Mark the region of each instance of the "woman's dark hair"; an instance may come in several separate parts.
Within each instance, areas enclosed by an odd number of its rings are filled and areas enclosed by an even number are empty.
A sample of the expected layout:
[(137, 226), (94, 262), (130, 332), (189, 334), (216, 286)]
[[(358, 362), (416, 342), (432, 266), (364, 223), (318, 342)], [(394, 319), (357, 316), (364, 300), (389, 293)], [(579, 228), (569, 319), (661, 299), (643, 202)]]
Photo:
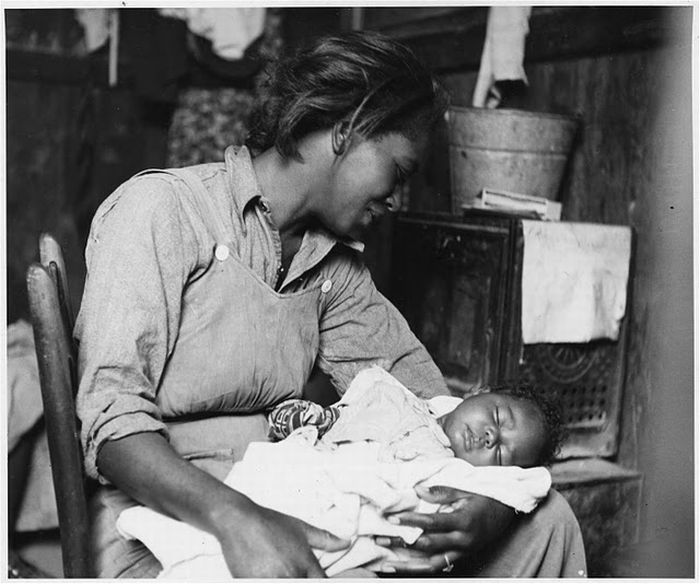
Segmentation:
[(339, 122), (347, 122), (347, 136), (354, 131), (368, 138), (394, 131), (412, 139), (429, 130), (433, 123), (443, 115), (448, 103), (447, 95), (435, 78), (417, 59), (407, 47), (379, 33), (353, 32), (344, 35), (323, 37), (291, 57), (275, 64), (260, 88), (260, 101), (251, 119), (251, 129), (246, 142), (253, 151), (260, 152), (275, 146), (283, 157), (299, 158), (298, 141), (311, 132), (332, 127)]
[(540, 411), (545, 432), (545, 442), (536, 465), (550, 466), (555, 460), (567, 435), (566, 429), (563, 423), (561, 409), (558, 403), (544, 392), (538, 390), (528, 383), (524, 382), (516, 382), (489, 386), (485, 389), (490, 392), (510, 395), (517, 399), (521, 399), (531, 402)]

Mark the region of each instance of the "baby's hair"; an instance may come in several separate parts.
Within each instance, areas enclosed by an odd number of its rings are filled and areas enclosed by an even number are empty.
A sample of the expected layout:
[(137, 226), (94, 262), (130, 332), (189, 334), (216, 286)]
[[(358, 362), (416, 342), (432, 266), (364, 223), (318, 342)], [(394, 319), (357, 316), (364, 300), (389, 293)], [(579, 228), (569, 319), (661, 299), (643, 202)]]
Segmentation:
[(550, 466), (555, 460), (567, 435), (563, 421), (561, 409), (558, 403), (550, 397), (527, 382), (513, 382), (487, 386), (483, 388), (478, 392), (490, 392), (510, 395), (515, 398), (529, 401), (535, 405), (542, 415), (542, 421), (545, 432), (545, 443), (538, 457), (537, 465)]

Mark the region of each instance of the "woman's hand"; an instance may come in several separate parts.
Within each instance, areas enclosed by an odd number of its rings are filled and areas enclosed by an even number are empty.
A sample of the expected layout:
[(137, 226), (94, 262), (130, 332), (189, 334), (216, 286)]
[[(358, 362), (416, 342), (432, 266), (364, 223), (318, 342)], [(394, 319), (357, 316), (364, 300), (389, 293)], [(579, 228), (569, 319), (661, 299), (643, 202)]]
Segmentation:
[(239, 505), (235, 514), (238, 518), (233, 521), (227, 521), (223, 530), (218, 535), (229, 570), (234, 578), (325, 578), (325, 574), (311, 548), (329, 551), (337, 551), (347, 548), (350, 542), (338, 538), (328, 532), (312, 526), (300, 520), (266, 508), (261, 507), (250, 501), (250, 505)]
[(467, 554), (478, 550), (492, 543), (505, 531), (515, 518), (514, 511), (509, 507), (493, 499), (447, 487), (437, 487), (425, 488), (419, 486), (414, 490), (425, 501), (452, 506), (453, 512), (426, 514), (406, 512), (393, 515), (392, 519), (403, 525), (420, 527), (424, 532), (413, 545), (406, 547), (400, 538), (375, 538), (378, 544), (393, 548), (402, 559), (395, 561), (386, 561), (385, 567), (399, 572), (428, 573), (451, 570), (451, 566)]

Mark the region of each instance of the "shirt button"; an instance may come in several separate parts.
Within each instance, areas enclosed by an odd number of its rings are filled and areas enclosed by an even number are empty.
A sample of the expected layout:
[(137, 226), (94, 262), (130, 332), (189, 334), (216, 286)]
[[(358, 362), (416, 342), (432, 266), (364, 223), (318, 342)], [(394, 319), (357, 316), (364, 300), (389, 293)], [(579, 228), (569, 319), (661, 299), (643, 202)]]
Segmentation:
[(230, 253), (229, 249), (226, 245), (222, 244), (217, 244), (215, 248), (215, 255), (216, 259), (220, 261), (224, 261), (228, 258)]
[(324, 281), (321, 287), (321, 290), (323, 294), (327, 293), (331, 290), (332, 286), (332, 281), (328, 279)]

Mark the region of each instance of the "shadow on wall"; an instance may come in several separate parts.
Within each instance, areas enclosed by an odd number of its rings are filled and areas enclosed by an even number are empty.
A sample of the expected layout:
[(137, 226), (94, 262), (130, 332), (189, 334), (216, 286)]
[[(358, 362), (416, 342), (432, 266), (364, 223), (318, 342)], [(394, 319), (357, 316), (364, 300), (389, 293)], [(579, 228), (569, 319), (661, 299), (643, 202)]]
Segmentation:
[(695, 573), (694, 429), (693, 274), (693, 169), (692, 118), (691, 19), (689, 9), (674, 11), (667, 25), (679, 42), (665, 50), (658, 77), (659, 99), (655, 107), (648, 139), (651, 144), (650, 185), (638, 193), (632, 218), (639, 245), (633, 309), (640, 333), (628, 371), (628, 387), (634, 387), (635, 400), (629, 414), (633, 416), (639, 443), (638, 465), (644, 474), (642, 517), (640, 544), (628, 552), (626, 559), (639, 568), (638, 575), (646, 577), (689, 578)]

